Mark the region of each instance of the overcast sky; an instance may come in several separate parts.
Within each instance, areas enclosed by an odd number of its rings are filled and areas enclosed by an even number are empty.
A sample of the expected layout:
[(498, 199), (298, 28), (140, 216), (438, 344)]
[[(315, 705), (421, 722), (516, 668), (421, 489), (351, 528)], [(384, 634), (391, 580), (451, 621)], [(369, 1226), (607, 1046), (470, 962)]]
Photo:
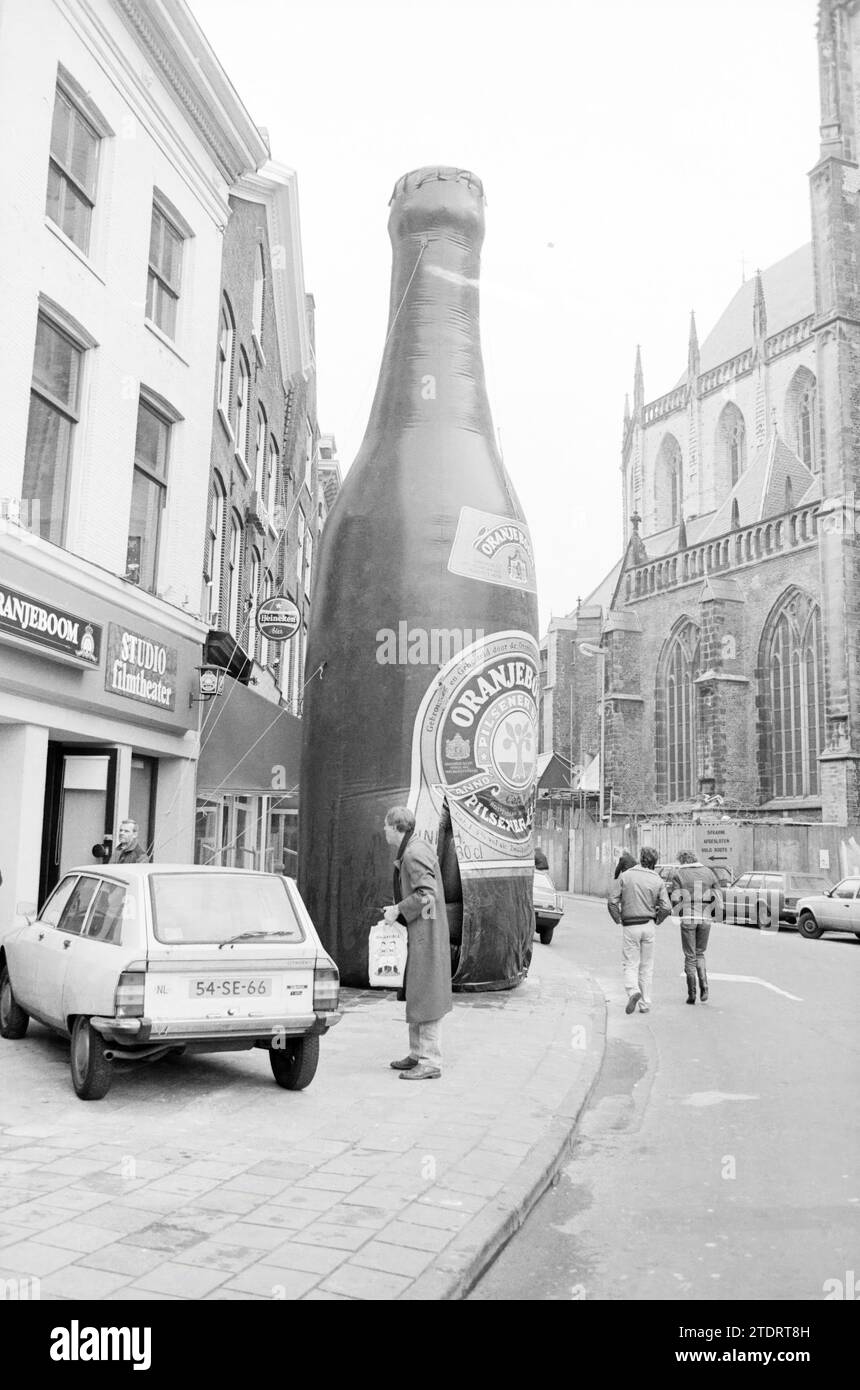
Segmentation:
[(485, 182), (487, 227), (482, 264), (482, 341), (494, 420), (536, 544), (542, 627), (587, 595), (619, 557), (621, 542), (620, 442), (625, 391), (631, 393), (636, 343), (642, 344), (646, 400), (670, 390), (685, 369), (690, 309), (695, 309), (701, 342), (741, 282), (810, 239), (807, 173), (817, 158), (819, 120), (814, 0), (431, 0), (191, 0), (192, 8), (255, 122), (269, 130), (273, 157), (298, 171), (306, 285), (316, 299), (319, 421), (322, 431), (334, 433), (345, 470), (358, 450), (369, 413), (386, 327), (390, 269), (387, 199), (399, 174), (429, 163), (470, 167)]

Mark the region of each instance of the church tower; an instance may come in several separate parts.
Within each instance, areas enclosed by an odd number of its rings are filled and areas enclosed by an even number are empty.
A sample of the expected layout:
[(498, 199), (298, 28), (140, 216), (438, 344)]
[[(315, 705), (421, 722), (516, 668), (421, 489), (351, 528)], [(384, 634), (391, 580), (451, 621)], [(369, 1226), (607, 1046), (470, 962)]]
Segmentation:
[(810, 175), (815, 287), (814, 335), (817, 367), (822, 491), (819, 528), (826, 679), (826, 748), (821, 757), (822, 819), (846, 824), (860, 821), (860, 515), (860, 276), (857, 271), (860, 245), (860, 173), (856, 121), (860, 89), (860, 0), (820, 0), (818, 37), (821, 105), (820, 156)]

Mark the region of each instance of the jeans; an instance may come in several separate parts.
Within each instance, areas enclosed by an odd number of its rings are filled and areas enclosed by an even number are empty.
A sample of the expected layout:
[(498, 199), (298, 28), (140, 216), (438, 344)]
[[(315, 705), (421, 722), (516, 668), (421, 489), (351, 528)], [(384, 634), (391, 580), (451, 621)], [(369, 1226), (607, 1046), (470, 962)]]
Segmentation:
[(691, 921), (687, 922), (682, 921), (681, 928), (681, 938), (684, 955), (684, 967), (687, 978), (695, 984), (698, 969), (704, 972), (705, 964), (705, 953), (707, 948), (712, 922)]
[(441, 1019), (423, 1023), (409, 1023), (409, 1052), (420, 1064), (440, 1068), (442, 1063), (441, 1042)]
[(653, 921), (639, 924), (623, 924), (623, 942), (622, 949), (624, 986), (629, 997), (638, 988), (644, 1003), (650, 1004), (650, 995), (653, 972), (655, 925)]

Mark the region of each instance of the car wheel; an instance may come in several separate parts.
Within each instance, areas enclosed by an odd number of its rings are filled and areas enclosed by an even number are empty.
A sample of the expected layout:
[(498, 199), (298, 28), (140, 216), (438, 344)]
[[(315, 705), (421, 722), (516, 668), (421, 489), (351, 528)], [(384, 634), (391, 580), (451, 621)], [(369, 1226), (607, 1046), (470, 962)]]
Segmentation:
[(0, 973), (0, 1036), (6, 1039), (15, 1040), (22, 1038), (26, 1034), (29, 1023), (29, 1016), (15, 1000), (7, 967), (5, 965)]
[(270, 1047), (269, 1054), (273, 1076), (278, 1085), (286, 1089), (299, 1090), (306, 1088), (312, 1080), (316, 1072), (319, 1059), (319, 1036), (313, 1035), (293, 1040), (287, 1039), (283, 1047)]
[(555, 927), (551, 925), (550, 927), (540, 928), (538, 933), (540, 940), (543, 945), (549, 945), (553, 938)]
[(802, 912), (798, 922), (798, 930), (801, 935), (808, 939), (817, 939), (821, 937), (823, 929), (819, 927), (813, 915), (808, 912)]
[(109, 1089), (112, 1081), (112, 1066), (105, 1056), (105, 1044), (103, 1038), (91, 1025), (88, 1018), (81, 1016), (76, 1018), (72, 1029), (70, 1062), (73, 1087), (78, 1097), (83, 1100), (95, 1100), (103, 1098)]

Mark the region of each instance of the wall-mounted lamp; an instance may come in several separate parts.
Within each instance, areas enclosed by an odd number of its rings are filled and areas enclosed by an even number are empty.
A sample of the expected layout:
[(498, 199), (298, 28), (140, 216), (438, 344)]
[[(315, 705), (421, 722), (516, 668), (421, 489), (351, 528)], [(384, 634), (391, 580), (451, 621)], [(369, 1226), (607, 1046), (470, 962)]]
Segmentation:
[(211, 665), (203, 665), (196, 668), (198, 675), (199, 695), (195, 696), (189, 692), (189, 709), (196, 702), (206, 702), (220, 695), (223, 689), (226, 672), (225, 668)]

